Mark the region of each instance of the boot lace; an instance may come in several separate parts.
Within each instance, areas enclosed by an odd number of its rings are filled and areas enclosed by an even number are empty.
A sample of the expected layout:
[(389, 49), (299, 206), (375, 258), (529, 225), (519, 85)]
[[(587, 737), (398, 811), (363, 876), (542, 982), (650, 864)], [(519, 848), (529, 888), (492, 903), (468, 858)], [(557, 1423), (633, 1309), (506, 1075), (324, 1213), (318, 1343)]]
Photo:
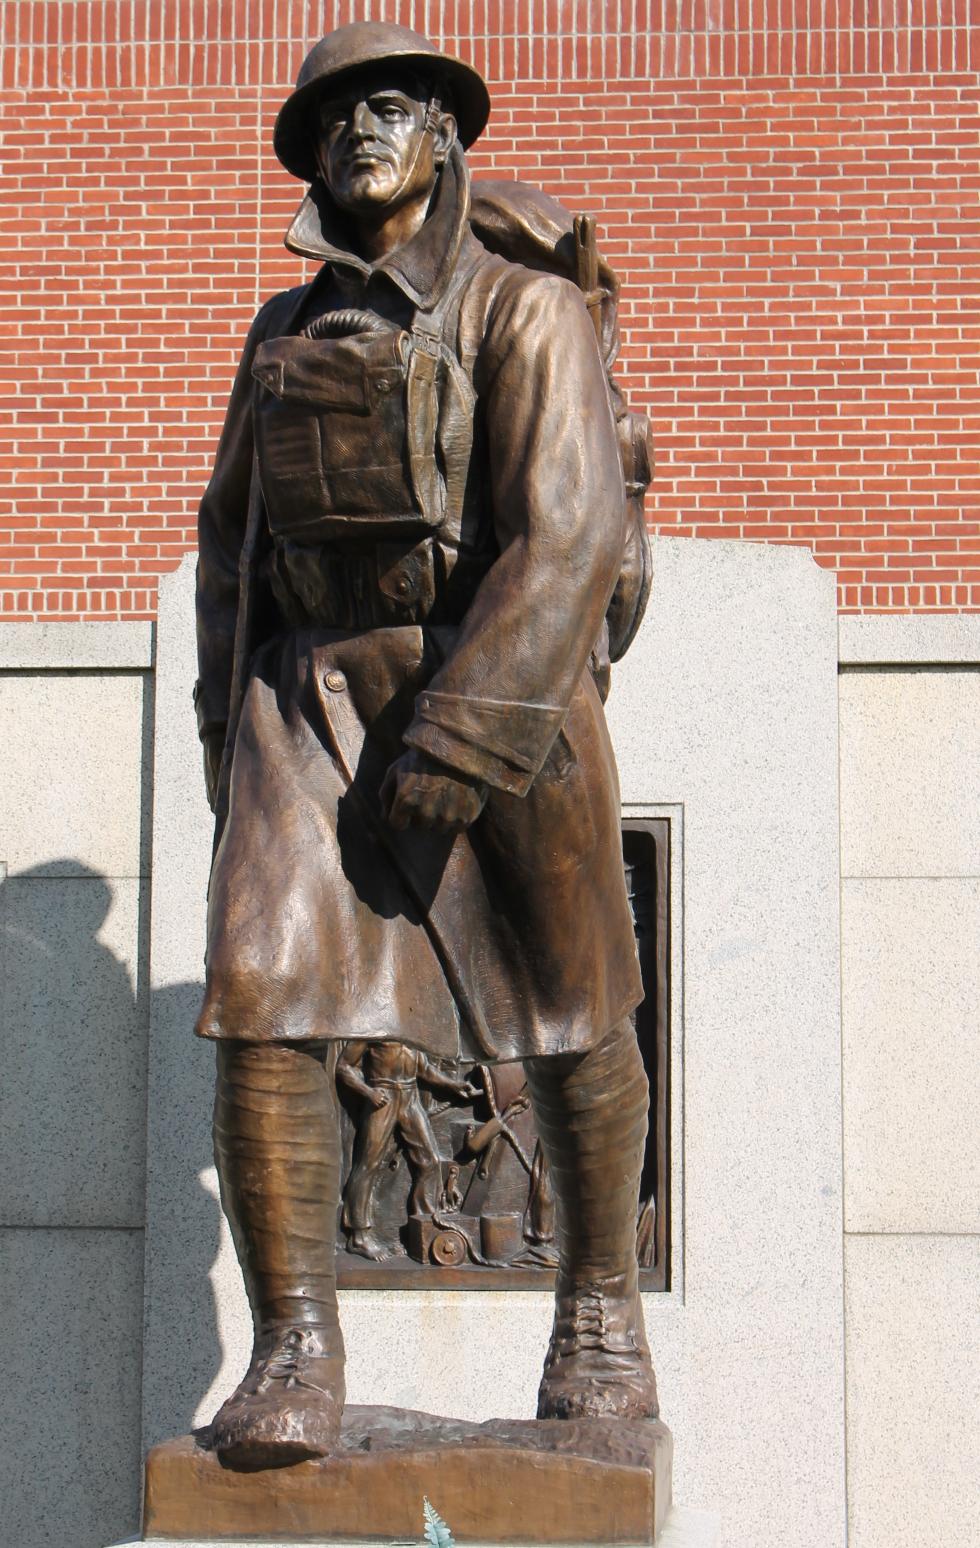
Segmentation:
[(264, 1363), (257, 1390), (265, 1391), (274, 1382), (282, 1381), (289, 1391), (301, 1386), (312, 1391), (323, 1391), (318, 1385), (304, 1378), (302, 1372), (312, 1355), (307, 1335), (301, 1330), (293, 1329), (286, 1334), (279, 1349)]
[(569, 1332), (580, 1348), (604, 1349), (607, 1332), (606, 1303), (605, 1297), (598, 1290), (588, 1289), (576, 1294), (568, 1324)]

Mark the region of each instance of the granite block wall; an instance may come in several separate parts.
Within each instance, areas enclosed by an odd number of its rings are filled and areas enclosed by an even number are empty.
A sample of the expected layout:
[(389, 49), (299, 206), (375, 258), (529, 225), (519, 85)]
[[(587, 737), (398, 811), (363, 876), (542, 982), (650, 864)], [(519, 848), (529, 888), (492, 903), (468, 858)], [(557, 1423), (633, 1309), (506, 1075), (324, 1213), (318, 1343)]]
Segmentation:
[(94, 1548), (133, 1529), (138, 1518), (142, 1357), (147, 1009), (149, 750), (153, 721), (150, 626), (118, 624), (91, 631), (0, 631), (0, 871), (0, 1367), (4, 1371), (0, 1407), (0, 1542), (7, 1548), (44, 1548), (53, 1543)]
[(840, 678), (842, 889), (843, 1130), (848, 1463), (850, 1548), (969, 1548), (980, 1536), (975, 1447), (980, 1410), (980, 1301), (980, 1128), (980, 666), (974, 663), (902, 665), (893, 642), (845, 668)]

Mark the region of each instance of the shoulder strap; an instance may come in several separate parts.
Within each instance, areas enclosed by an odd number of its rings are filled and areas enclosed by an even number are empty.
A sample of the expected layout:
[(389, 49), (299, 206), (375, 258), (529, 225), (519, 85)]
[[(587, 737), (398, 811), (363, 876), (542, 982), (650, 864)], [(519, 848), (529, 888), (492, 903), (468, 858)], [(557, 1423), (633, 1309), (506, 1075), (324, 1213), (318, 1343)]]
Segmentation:
[[(441, 297), (430, 310), (417, 310), (409, 332), (411, 344), (408, 371), (406, 408), (409, 463), (415, 495), (427, 525), (439, 525), (461, 500), (472, 441), (472, 389), (448, 341), (458, 316), (464, 289), (483, 257), (482, 248), (458, 269)], [(444, 411), (443, 397), (462, 398), (463, 411), (453, 443), (454, 465), (441, 478), (436, 453), (440, 425)]]
[(434, 305), (429, 310), (417, 309), (410, 331), (412, 338), (424, 352), (437, 355), (445, 344), (447, 334), (458, 313), (464, 288), (486, 254), (480, 246), (457, 269), (449, 284)]

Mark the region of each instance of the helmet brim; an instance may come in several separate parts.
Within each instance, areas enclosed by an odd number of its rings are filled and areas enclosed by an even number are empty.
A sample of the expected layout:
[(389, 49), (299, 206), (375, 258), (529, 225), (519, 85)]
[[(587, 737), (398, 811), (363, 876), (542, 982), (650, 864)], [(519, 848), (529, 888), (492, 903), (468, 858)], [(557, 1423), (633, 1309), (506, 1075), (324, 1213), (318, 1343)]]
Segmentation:
[(383, 59), (371, 58), (348, 64), (338, 71), (322, 74), (293, 91), (278, 114), (273, 135), (273, 147), (280, 162), (292, 175), (310, 183), (319, 175), (315, 152), (315, 109), (321, 98), (336, 90), (345, 77), (357, 75), (370, 67), (389, 62), (446, 81), (452, 93), (452, 112), (456, 121), (458, 138), (464, 150), (469, 148), (481, 134), (489, 118), (491, 105), (486, 83), (476, 70), (451, 56), (420, 51), (392, 50)]

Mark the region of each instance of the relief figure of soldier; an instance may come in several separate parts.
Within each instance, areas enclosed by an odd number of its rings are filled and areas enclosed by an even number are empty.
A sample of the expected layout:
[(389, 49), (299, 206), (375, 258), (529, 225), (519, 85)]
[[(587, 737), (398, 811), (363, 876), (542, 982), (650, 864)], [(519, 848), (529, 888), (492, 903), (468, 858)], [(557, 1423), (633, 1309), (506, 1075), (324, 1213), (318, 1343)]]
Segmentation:
[(443, 1201), (442, 1159), (419, 1088), (420, 1082), (461, 1099), (479, 1096), (479, 1087), (445, 1074), (421, 1051), (391, 1040), (376, 1043), (358, 1042), (345, 1045), (337, 1063), (337, 1079), (362, 1099), (363, 1108), (355, 1133), (352, 1164), (346, 1187), (342, 1220), (351, 1250), (365, 1257), (380, 1260), (391, 1253), (374, 1228), (374, 1197), (379, 1177), (388, 1160), (390, 1143), (396, 1136), (403, 1146), (413, 1180), (408, 1205), (410, 1215), (434, 1217)]
[(554, 1324), (537, 1399), (539, 1418), (655, 1417), (656, 1393), (637, 1284), (636, 1207), (647, 1115), (647, 1083), (629, 1016), (643, 995), (623, 872), (618, 782), (602, 706), (610, 663), (626, 648), (645, 600), (647, 564), (642, 525), (643, 451), (606, 371), (615, 342), (603, 337), (601, 283), (575, 283), (571, 216), (524, 184), (470, 183), (464, 152), (486, 125), (490, 96), (477, 73), (407, 29), (365, 22), (333, 31), (311, 51), (275, 125), (275, 150), (287, 170), (310, 185), (286, 244), (321, 265), (311, 281), (264, 304), (249, 333), (199, 522), (197, 712), (217, 833), (209, 900), (206, 990), (196, 1031), (216, 1044), (215, 1152), (221, 1188), (254, 1316), (254, 1350), (245, 1378), (215, 1416), (210, 1442), (226, 1466), (261, 1469), (330, 1453), (337, 1443), (344, 1398), (344, 1354), (334, 1277), (341, 1155), (336, 1079), (339, 1046), (399, 1044), (436, 1064), (522, 1061), (555, 1203), (558, 1262)]

